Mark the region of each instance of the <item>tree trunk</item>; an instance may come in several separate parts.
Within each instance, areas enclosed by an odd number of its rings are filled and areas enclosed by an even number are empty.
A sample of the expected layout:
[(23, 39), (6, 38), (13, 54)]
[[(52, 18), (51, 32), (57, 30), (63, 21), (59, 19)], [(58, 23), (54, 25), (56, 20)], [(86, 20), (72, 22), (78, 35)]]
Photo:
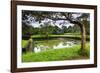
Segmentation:
[(33, 50), (33, 40), (31, 39), (29, 39), (28, 46), (27, 45), (27, 50), (28, 52), (32, 52)]
[(86, 35), (84, 23), (81, 28), (81, 51), (84, 52), (84, 50), (86, 47)]

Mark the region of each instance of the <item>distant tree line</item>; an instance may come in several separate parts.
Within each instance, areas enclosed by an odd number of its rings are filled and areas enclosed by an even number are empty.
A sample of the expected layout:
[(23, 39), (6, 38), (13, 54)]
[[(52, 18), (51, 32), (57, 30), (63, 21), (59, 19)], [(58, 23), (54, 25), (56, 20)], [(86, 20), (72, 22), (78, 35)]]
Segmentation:
[[(22, 35), (44, 35), (55, 34), (59, 35), (57, 34), (71, 33), (81, 33), (80, 28), (78, 25), (68, 26), (70, 27), (62, 26), (62, 28), (60, 28), (57, 26), (52, 26), (51, 24), (47, 23), (43, 24), (45, 25), (40, 25), (40, 27), (34, 27), (30, 25), (28, 25), (24, 23), (22, 23)], [(89, 35), (90, 33), (90, 28), (89, 21), (83, 21), (83, 22), (85, 25), (86, 30), (86, 34)]]

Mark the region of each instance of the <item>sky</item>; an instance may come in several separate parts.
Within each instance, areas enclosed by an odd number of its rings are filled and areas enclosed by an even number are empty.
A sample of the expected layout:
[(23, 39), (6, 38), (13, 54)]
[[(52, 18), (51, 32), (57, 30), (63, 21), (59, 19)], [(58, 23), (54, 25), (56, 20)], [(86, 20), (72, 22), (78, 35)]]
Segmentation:
[[(46, 23), (46, 22), (50, 22), (50, 25), (52, 25), (52, 26), (58, 26), (59, 28), (62, 28), (63, 25), (66, 26), (68, 28), (69, 26), (73, 26), (74, 24), (69, 23), (68, 21), (63, 21), (63, 20), (60, 20), (55, 22), (55, 25), (52, 20), (50, 20), (49, 19), (48, 20), (46, 19), (46, 20), (44, 20), (40, 23), (39, 22), (33, 22), (30, 25), (32, 25), (33, 27), (39, 27), (40, 25), (43, 25), (44, 23)], [(61, 24), (61, 23), (64, 23), (64, 24)], [(65, 22), (65, 23), (64, 22)]]

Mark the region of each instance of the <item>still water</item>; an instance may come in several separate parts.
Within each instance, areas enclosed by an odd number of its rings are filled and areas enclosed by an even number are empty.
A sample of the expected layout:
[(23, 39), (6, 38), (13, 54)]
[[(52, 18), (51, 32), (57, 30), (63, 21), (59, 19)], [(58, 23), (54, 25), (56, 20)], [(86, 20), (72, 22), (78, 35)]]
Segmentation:
[(33, 50), (34, 52), (38, 52), (45, 51), (51, 49), (61, 49), (66, 48), (66, 49), (70, 47), (73, 47), (75, 45), (80, 44), (80, 40), (71, 39), (67, 38), (55, 38), (57, 39), (52, 39), (46, 40), (42, 39), (44, 40), (35, 40), (34, 42), (34, 46)]

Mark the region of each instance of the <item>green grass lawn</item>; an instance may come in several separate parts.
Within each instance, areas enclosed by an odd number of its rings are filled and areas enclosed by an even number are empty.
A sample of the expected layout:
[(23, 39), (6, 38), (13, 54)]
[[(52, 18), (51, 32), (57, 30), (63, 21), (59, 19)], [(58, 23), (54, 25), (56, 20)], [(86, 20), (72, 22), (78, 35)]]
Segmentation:
[(64, 35), (81, 35), (81, 33), (64, 33)]
[(27, 46), (28, 42), (28, 40), (22, 40), (22, 48), (25, 48)]
[[(59, 37), (66, 38), (70, 38), (81, 39), (81, 35), (77, 33), (77, 35), (70, 33), (66, 33), (66, 36), (65, 34), (63, 35), (48, 35), (49, 38), (54, 38), (55, 36), (55, 38)], [(30, 37), (34, 38), (46, 38), (46, 36), (44, 35), (34, 35)], [(88, 35), (86, 35), (86, 39), (89, 40), (90, 38), (90, 36)]]
[[(81, 35), (75, 35), (69, 34), (71, 35), (67, 34), (69, 35), (48, 35), (48, 37), (79, 37), (80, 39)], [(30, 37), (34, 38), (38, 38), (47, 37), (44, 35), (34, 35)]]
[(90, 54), (90, 45), (88, 42), (86, 45), (86, 52), (84, 56), (83, 57), (80, 53), (80, 45), (76, 45), (72, 47), (68, 48), (58, 49), (51, 49), (49, 50), (36, 53), (32, 52), (30, 53), (26, 53), (22, 54), (22, 62), (35, 62), (48, 61), (55, 61), (66, 60), (70, 60), (83, 59), (89, 59), (89, 54), (90, 56), (89, 52)]

